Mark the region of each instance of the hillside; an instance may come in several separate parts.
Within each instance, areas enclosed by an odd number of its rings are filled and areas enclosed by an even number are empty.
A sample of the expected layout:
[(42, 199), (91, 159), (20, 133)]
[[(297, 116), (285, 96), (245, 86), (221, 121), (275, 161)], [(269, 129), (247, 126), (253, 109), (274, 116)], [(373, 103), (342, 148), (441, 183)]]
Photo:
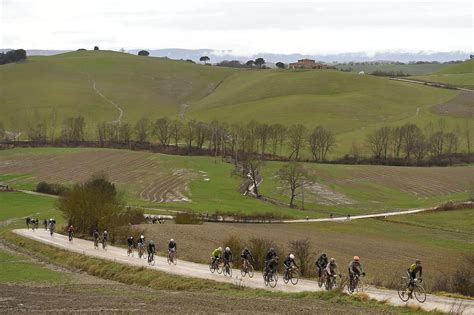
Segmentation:
[(413, 78), (425, 81), (445, 83), (464, 88), (474, 89), (474, 60), (470, 60), (459, 64), (455, 64), (448, 67), (442, 69), (434, 74), (422, 76), (413, 77)]
[(378, 64), (351, 64), (340, 64), (336, 65), (337, 70), (338, 69), (350, 70), (352, 72), (358, 73), (363, 70), (366, 73), (371, 73), (375, 71), (394, 72), (402, 72), (409, 75), (428, 75), (439, 71), (445, 68), (450, 66), (449, 64), (435, 63), (411, 64), (380, 63)]
[[(333, 70), (313, 71), (273, 70), (244, 70), (198, 65), (183, 61), (175, 61), (164, 58), (144, 57), (109, 51), (80, 51), (51, 56), (30, 57), (27, 62), (0, 66), (0, 119), (8, 130), (25, 132), (30, 121), (45, 120), (49, 126), (56, 125), (56, 136), (65, 117), (81, 114), (86, 118), (88, 138), (96, 137), (96, 122), (121, 120), (133, 123), (144, 116), (152, 120), (161, 117), (196, 119), (206, 121), (247, 122), (253, 119), (271, 123), (279, 122), (285, 125), (302, 123), (311, 128), (320, 124), (330, 129), (340, 136), (337, 154), (346, 154), (353, 141), (363, 138), (367, 132), (384, 124), (398, 124), (413, 122), (423, 125), (428, 122), (436, 120), (440, 117), (429, 110), (431, 106), (444, 103), (454, 98), (458, 92), (392, 81), (385, 78), (360, 75)], [(458, 121), (454, 118), (447, 118), (448, 125), (455, 125)]]

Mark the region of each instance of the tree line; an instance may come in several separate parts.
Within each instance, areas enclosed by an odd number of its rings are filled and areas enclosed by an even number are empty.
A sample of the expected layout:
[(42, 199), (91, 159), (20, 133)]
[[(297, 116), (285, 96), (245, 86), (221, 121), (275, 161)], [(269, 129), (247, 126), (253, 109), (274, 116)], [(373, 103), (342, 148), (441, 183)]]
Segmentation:
[(17, 62), (21, 61), (26, 60), (27, 56), (26, 51), (23, 49), (19, 49), (15, 50), (11, 50), (5, 53), (4, 52), (0, 53), (0, 65)]

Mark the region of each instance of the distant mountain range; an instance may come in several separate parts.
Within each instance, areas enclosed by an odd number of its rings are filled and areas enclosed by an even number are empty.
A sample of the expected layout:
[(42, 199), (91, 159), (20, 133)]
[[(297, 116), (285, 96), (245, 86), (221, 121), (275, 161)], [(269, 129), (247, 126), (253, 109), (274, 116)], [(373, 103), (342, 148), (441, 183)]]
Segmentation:
[[(337, 63), (356, 62), (381, 61), (402, 62), (407, 63), (411, 61), (435, 61), (444, 62), (456, 60), (464, 60), (469, 58), (470, 53), (461, 51), (441, 52), (417, 52), (387, 51), (370, 54), (363, 52), (305, 55), (307, 54), (284, 54), (262, 53), (249, 56), (238, 55), (230, 50), (223, 51), (210, 49), (172, 49), (144, 49), (150, 52), (150, 56), (161, 57), (167, 57), (171, 59), (190, 59), (196, 61), (202, 56), (206, 55), (210, 57), (212, 63), (219, 62), (225, 60), (237, 60), (244, 62), (261, 57), (270, 63), (275, 63), (280, 61), (286, 63), (297, 61), (298, 59), (309, 58), (328, 63), (337, 62)], [(27, 51), (27, 55), (53, 55), (68, 52), (71, 50), (43, 50), (33, 49)], [(137, 54), (140, 49), (127, 50), (128, 53)], [(6, 51), (10, 49), (0, 49), (0, 52)]]

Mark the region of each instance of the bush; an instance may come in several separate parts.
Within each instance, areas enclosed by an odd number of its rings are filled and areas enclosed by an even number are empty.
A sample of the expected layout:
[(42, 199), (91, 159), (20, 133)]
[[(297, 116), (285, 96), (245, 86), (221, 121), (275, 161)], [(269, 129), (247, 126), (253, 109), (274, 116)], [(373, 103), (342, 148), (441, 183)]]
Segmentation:
[(125, 245), (127, 244), (127, 240), (130, 235), (133, 236), (135, 241), (139, 239), (139, 236), (145, 234), (145, 229), (135, 226), (122, 226), (120, 227), (116, 227), (109, 230), (109, 232), (111, 244), (118, 244)]
[(41, 193), (49, 194), (54, 195), (64, 195), (68, 190), (69, 189), (65, 186), (60, 184), (54, 184), (45, 182), (42, 182), (38, 183), (36, 188), (35, 191)]
[(237, 269), (241, 267), (241, 263), (240, 254), (245, 246), (243, 241), (237, 236), (236, 235), (232, 235), (225, 239), (223, 243), (223, 248), (228, 247), (230, 248), (233, 254), (233, 261), (234, 265)]
[(474, 254), (466, 254), (461, 262), (457, 264), (457, 269), (454, 273), (444, 274), (440, 277), (436, 279), (432, 287), (432, 291), (440, 291), (456, 293), (461, 294), (467, 296), (474, 296)]
[(300, 271), (303, 276), (309, 276), (311, 271), (310, 252), (310, 243), (308, 239), (303, 240), (298, 240), (289, 242), (290, 251), (294, 254), (296, 259), (298, 264), (299, 262)]
[(183, 213), (179, 212), (175, 217), (175, 223), (178, 224), (192, 224), (194, 225), (203, 223), (197, 215), (190, 213)]
[(249, 240), (249, 245), (248, 247), (254, 257), (254, 261), (253, 265), (256, 270), (263, 270), (265, 257), (269, 249), (273, 247), (276, 251), (281, 260), (284, 254), (282, 250), (277, 245), (274, 241), (267, 239), (257, 238), (253, 238)]

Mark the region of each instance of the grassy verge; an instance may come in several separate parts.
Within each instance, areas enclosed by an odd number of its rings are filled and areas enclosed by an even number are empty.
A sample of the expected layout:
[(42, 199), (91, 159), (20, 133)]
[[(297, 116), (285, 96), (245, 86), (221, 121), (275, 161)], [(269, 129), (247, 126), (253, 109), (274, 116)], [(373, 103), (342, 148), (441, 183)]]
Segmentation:
[(66, 268), (84, 271), (91, 275), (132, 285), (144, 286), (159, 290), (168, 290), (207, 293), (217, 293), (228, 296), (249, 297), (263, 297), (309, 299), (319, 299), (326, 302), (354, 306), (361, 306), (382, 312), (394, 312), (408, 314), (426, 313), (418, 309), (393, 307), (380, 302), (368, 299), (364, 296), (353, 297), (335, 292), (308, 292), (292, 294), (237, 287), (230, 284), (222, 283), (206, 280), (182, 277), (161, 272), (142, 267), (135, 267), (124, 265), (61, 250), (51, 246), (39, 243), (17, 235), (10, 231), (4, 231), (0, 236), (16, 246), (20, 246), (29, 251), (34, 251), (36, 255), (49, 262)]

